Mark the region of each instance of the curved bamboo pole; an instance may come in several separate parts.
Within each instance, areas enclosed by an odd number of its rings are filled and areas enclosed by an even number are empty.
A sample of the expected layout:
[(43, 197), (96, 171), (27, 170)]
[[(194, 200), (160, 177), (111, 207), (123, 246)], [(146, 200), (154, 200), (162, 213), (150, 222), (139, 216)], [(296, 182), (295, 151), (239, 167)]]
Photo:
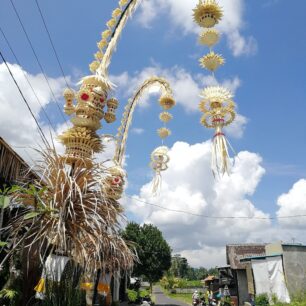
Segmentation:
[(122, 162), (125, 152), (129, 129), (132, 122), (133, 115), (137, 104), (144, 92), (152, 86), (156, 86), (156, 85), (160, 86), (162, 91), (162, 95), (168, 95), (172, 96), (172, 90), (167, 80), (154, 76), (144, 81), (143, 83), (135, 93), (134, 97), (131, 99), (129, 101), (125, 108), (125, 112), (124, 112), (120, 127), (119, 127), (117, 135), (117, 139), (116, 150), (114, 158), (115, 163), (122, 166)]
[(131, 17), (133, 13), (137, 8), (137, 7), (140, 3), (141, 0), (131, 0), (127, 5), (122, 13), (116, 26), (112, 34), (112, 36), (108, 44), (104, 55), (100, 65), (96, 72), (98, 75), (106, 79), (108, 79), (108, 68), (110, 64), (113, 53), (116, 48), (118, 41), (123, 30), (127, 22), (129, 17)]

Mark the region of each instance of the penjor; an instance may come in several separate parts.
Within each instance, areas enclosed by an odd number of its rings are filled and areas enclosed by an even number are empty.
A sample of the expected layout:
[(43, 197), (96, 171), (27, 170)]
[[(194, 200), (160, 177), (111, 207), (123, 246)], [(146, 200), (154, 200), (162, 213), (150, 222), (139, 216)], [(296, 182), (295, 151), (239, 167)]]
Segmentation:
[[(231, 159), (230, 161), (229, 150), (230, 145), (224, 134), (224, 127), (230, 125), (234, 120), (236, 115), (235, 110), (235, 104), (233, 101), (233, 95), (229, 90), (219, 85), (204, 88), (201, 94), (202, 101), (200, 103), (199, 108), (203, 115), (201, 119), (201, 124), (205, 127), (214, 129), (215, 133), (212, 140), (212, 159), (211, 166), (214, 175), (222, 175), (230, 173)], [(222, 19), (223, 13), (222, 9), (215, 0), (200, 0), (193, 12), (194, 21), (205, 30), (199, 36), (199, 43), (209, 48), (209, 53), (203, 56), (199, 61), (201, 67), (211, 72), (214, 79), (215, 73), (220, 66), (224, 65), (225, 61), (222, 55), (215, 53), (212, 49), (220, 39), (219, 31), (213, 27)]]

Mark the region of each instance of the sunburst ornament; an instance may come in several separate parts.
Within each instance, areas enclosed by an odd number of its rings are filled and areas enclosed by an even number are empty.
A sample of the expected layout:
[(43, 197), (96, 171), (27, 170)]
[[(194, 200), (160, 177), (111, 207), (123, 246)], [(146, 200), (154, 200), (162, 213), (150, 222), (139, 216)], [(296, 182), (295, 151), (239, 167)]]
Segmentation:
[(198, 4), (194, 10), (193, 9), (194, 15), (193, 13), (194, 20), (199, 26), (207, 28), (210, 28), (216, 25), (221, 19), (223, 15), (222, 9), (215, 0), (200, 0)]
[(211, 52), (204, 56), (199, 60), (201, 67), (213, 72), (217, 70), (221, 65), (224, 65), (225, 61), (225, 60), (222, 56), (222, 55), (217, 54), (212, 51)]
[(159, 118), (162, 122), (167, 123), (174, 118), (173, 117), (169, 112), (162, 112), (159, 117)]
[(159, 129), (158, 128), (157, 132), (160, 138), (164, 139), (170, 136), (171, 135), (171, 131), (167, 128), (163, 127)]
[(199, 43), (207, 46), (210, 48), (219, 42), (220, 38), (220, 34), (218, 30), (214, 29), (206, 29), (201, 35), (200, 33), (199, 39)]
[(172, 96), (171, 96), (167, 94), (167, 95), (162, 96), (159, 101), (159, 102), (161, 106), (164, 110), (169, 110), (174, 107), (176, 103)]

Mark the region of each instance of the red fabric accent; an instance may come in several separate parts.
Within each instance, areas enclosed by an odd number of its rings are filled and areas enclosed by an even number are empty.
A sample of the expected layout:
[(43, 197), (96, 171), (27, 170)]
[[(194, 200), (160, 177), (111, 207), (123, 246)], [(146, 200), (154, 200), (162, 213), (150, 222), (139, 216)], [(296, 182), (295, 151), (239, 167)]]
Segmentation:
[(214, 138), (218, 136), (225, 136), (225, 134), (220, 132), (221, 133), (216, 133), (214, 136)]
[(220, 119), (213, 119), (212, 123), (213, 121), (213, 123), (216, 122), (224, 122), (224, 119), (218, 118)]
[(89, 99), (89, 95), (87, 93), (83, 93), (81, 96), (81, 99), (85, 101), (87, 101)]
[(105, 101), (104, 98), (100, 98), (100, 102), (103, 103)]

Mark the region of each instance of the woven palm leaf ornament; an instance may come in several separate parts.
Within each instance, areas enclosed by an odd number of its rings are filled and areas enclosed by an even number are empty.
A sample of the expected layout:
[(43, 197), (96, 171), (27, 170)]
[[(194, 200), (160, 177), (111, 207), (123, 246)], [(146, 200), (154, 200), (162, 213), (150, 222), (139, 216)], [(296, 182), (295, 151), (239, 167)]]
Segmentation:
[[(171, 135), (171, 131), (165, 126), (173, 117), (168, 111), (175, 106), (175, 101), (173, 98), (173, 93), (169, 83), (163, 78), (153, 76), (143, 82), (143, 83), (136, 91), (133, 98), (129, 99), (128, 104), (126, 105), (121, 124), (118, 130), (117, 137), (116, 151), (114, 159), (115, 164), (122, 166), (124, 156), (126, 149), (126, 145), (129, 131), (132, 121), (135, 109), (144, 93), (148, 91), (152, 87), (158, 86), (161, 91), (161, 96), (159, 100), (159, 103), (163, 110), (158, 117), (165, 124), (157, 132), (158, 134), (163, 140)], [(169, 160), (168, 151), (169, 149), (163, 145), (154, 150), (151, 154), (151, 160), (150, 167), (155, 171), (152, 190), (153, 194), (156, 195), (161, 185), (161, 172), (167, 170)]]
[[(201, 119), (201, 124), (207, 128), (211, 128), (216, 131), (212, 140), (212, 157), (211, 166), (214, 175), (222, 175), (230, 173), (231, 163), (229, 152), (230, 145), (225, 136), (223, 129), (234, 121), (236, 115), (235, 110), (235, 104), (233, 101), (233, 94), (227, 89), (220, 86), (212, 86), (204, 88), (200, 96), (202, 100), (200, 103), (199, 108), (203, 115)], [(199, 35), (199, 43), (209, 48), (209, 53), (203, 56), (199, 61), (201, 67), (211, 72), (213, 77), (220, 66), (224, 65), (225, 61), (222, 55), (216, 53), (211, 49), (220, 41), (220, 34), (218, 30), (213, 27), (222, 19), (223, 13), (221, 8), (215, 0), (201, 0), (193, 11), (194, 21), (205, 30)]]
[[(112, 13), (111, 19), (106, 23), (107, 29), (101, 33), (101, 39), (97, 42), (98, 51), (94, 54), (95, 60), (88, 66), (92, 74), (83, 78), (80, 83), (80, 89), (76, 94), (70, 89), (64, 90), (64, 96), (66, 103), (64, 110), (67, 115), (72, 116), (70, 120), (74, 126), (59, 137), (59, 139), (66, 147), (66, 156), (71, 165), (80, 158), (86, 161), (89, 167), (92, 163), (92, 157), (94, 153), (102, 152), (101, 138), (95, 132), (102, 127), (101, 122), (103, 120), (107, 123), (113, 123), (116, 119), (116, 111), (119, 104), (118, 100), (112, 97), (108, 98), (114, 86), (109, 79), (108, 70), (113, 53), (117, 45), (120, 36), (127, 21), (139, 4), (140, 0), (119, 0), (119, 6)], [(73, 103), (76, 99), (76, 104)]]

